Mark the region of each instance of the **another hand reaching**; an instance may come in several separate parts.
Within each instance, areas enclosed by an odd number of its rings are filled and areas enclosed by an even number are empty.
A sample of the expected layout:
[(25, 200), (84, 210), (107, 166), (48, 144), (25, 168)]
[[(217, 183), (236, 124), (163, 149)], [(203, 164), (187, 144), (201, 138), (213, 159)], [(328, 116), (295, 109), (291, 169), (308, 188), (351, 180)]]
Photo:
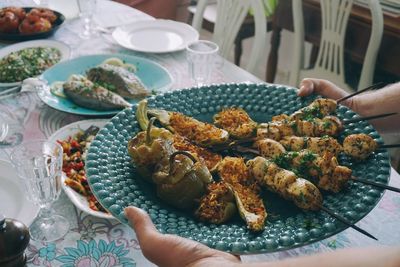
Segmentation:
[[(381, 89), (367, 92), (355, 96), (342, 102), (340, 102), (362, 116), (368, 116), (394, 112), (399, 113), (399, 114), (385, 118), (371, 121), (378, 131), (382, 133), (390, 133), (392, 132), (397, 133), (400, 131), (400, 83), (396, 83)], [(302, 97), (315, 93), (327, 98), (338, 99), (350, 94), (329, 81), (320, 79), (306, 78), (301, 81), (298, 95)]]

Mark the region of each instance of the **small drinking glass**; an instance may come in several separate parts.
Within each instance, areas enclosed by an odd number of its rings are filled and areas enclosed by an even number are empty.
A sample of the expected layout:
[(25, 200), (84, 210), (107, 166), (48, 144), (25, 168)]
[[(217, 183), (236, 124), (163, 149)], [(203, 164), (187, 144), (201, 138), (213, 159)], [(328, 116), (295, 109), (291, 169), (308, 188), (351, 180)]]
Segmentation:
[(217, 44), (210, 41), (204, 40), (198, 40), (187, 45), (186, 49), (189, 71), (191, 77), (198, 87), (208, 82), (209, 79), (212, 72), (215, 67), (218, 58), (218, 54), (219, 48)]
[(95, 27), (93, 27), (93, 17), (96, 12), (97, 4), (97, 0), (78, 0), (79, 14), (80, 17), (83, 21), (84, 26), (84, 30), (81, 34), (80, 32), (80, 37), (84, 39), (88, 39), (93, 36), (92, 35), (96, 33)]
[(52, 212), (51, 205), (59, 197), (61, 190), (61, 181), (63, 157), (63, 150), (61, 145), (55, 142), (50, 142), (43, 140), (37, 140), (23, 143), (17, 147), (11, 152), (10, 157), (11, 161), (15, 168), (25, 188), (26, 196), (29, 200), (38, 205), (41, 209), (39, 215), (30, 227), (30, 232), (32, 239), (44, 242), (51, 242), (61, 238), (69, 231), (69, 222), (63, 216), (57, 215)]

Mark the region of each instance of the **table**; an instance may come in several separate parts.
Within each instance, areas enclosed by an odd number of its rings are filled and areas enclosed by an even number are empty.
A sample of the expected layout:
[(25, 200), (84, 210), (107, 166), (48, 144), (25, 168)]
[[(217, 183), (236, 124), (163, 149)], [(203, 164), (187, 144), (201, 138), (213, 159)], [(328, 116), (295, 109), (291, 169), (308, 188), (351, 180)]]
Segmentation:
[[(391, 13), (387, 11), (383, 11), (384, 17), (384, 31), (380, 49), (377, 57), (375, 78), (382, 81), (391, 77), (391, 81), (395, 80), (395, 77), (400, 77), (400, 66), (394, 56), (400, 51), (400, 15)], [(371, 28), (371, 15), (368, 7), (354, 3), (349, 20), (345, 40), (345, 59), (357, 65), (362, 64), (369, 40)], [(293, 31), (292, 9), (291, 0), (280, 0), (274, 15), (272, 23), (273, 31), (271, 39), (271, 49), (268, 57), (266, 79), (267, 82), (273, 82), (275, 77), (278, 60), (278, 54), (280, 39), (280, 33), (282, 29)], [(320, 41), (321, 27), (321, 14), (319, 1), (315, 0), (306, 0), (302, 2), (305, 21), (305, 40), (313, 44), (313, 49), (310, 62), (315, 62)], [(346, 65), (347, 69), (352, 68), (354, 73), (356, 66), (352, 66)], [(359, 80), (349, 82), (357, 83)]]
[[(63, 193), (54, 205), (55, 210), (70, 218), (71, 228), (67, 235), (62, 239), (48, 244), (32, 241), (26, 251), (28, 258), (28, 266), (71, 266), (79, 263), (85, 266), (106, 266), (153, 266), (142, 254), (135, 235), (131, 228), (116, 221), (95, 218), (76, 209)], [(396, 222), (400, 221), (400, 197), (392, 192), (386, 192), (376, 208), (362, 220), (357, 225), (372, 233), (378, 238), (379, 243), (361, 235), (352, 229), (348, 229), (328, 239), (306, 246), (288, 251), (269, 254), (241, 256), (244, 262), (269, 261), (324, 251), (329, 251), (345, 247), (359, 247), (373, 245), (400, 245), (400, 233)], [(46, 138), (61, 127), (72, 122), (84, 119), (84, 117), (68, 114), (54, 110), (42, 103), (34, 93), (25, 92), (15, 96), (0, 100), (0, 112), (8, 114), (15, 123), (10, 125), (14, 138), (14, 145), (26, 140), (38, 138)], [(80, 22), (76, 19), (67, 22), (56, 34), (53, 38), (64, 42), (71, 46), (74, 57), (87, 54), (102, 53), (123, 53), (143, 56), (159, 63), (169, 70), (174, 79), (173, 89), (184, 88), (194, 86), (188, 75), (184, 52), (179, 52), (167, 54), (146, 54), (129, 51), (121, 48), (114, 43), (108, 34), (104, 34), (85, 42), (78, 37)], [(148, 20), (152, 18), (134, 9), (109, 1), (99, 1), (99, 9), (96, 18), (103, 27), (108, 27), (126, 21)], [(230, 82), (261, 82), (259, 79), (225, 60), (221, 68), (213, 74), (211, 82), (215, 83)], [(391, 185), (400, 187), (400, 176), (392, 168), (391, 179)], [(0, 159), (7, 160), (10, 147), (0, 147)], [(88, 247), (97, 248), (90, 251)], [(109, 14), (117, 14), (115, 18)]]

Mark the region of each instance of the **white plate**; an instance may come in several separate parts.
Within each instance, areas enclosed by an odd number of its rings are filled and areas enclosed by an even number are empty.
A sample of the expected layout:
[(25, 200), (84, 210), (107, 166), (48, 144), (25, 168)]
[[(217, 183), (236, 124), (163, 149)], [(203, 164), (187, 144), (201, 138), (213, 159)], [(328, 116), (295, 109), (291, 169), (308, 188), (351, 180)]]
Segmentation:
[[(49, 47), (58, 49), (61, 53), (61, 57), (60, 62), (66, 60), (70, 58), (71, 51), (70, 47), (63, 43), (58, 41), (50, 40), (35, 40), (33, 41), (29, 41), (18, 43), (4, 47), (4, 48), (0, 49), (0, 59), (8, 55), (13, 52), (21, 50), (26, 48), (39, 47)], [(20, 82), (4, 83), (0, 83), (0, 88), (3, 87), (8, 87), (17, 86), (21, 84), (21, 80)]]
[(185, 23), (168, 20), (152, 20), (150, 21), (141, 21), (131, 24), (118, 27), (113, 31), (112, 36), (117, 43), (126, 48), (141, 52), (158, 53), (162, 53), (178, 51), (184, 49), (188, 43), (198, 40), (200, 34), (192, 27)]
[(25, 191), (23, 186), (20, 182), (19, 178), (11, 163), (4, 161), (0, 160), (0, 212), (7, 218), (12, 218), (22, 222), (27, 226), (31, 224), (36, 217), (39, 211), (39, 207), (35, 205), (24, 197)]
[[(85, 120), (72, 123), (61, 128), (49, 137), (49, 141), (55, 142), (58, 140), (64, 140), (71, 136), (75, 135), (79, 130), (85, 130), (93, 125), (97, 126), (101, 128), (106, 124), (108, 120), (104, 119), (97, 119), (95, 120)], [(62, 187), (64, 191), (74, 205), (79, 209), (93, 216), (101, 218), (110, 219), (116, 219), (111, 215), (103, 212), (97, 211), (92, 210), (89, 206), (89, 204), (85, 197), (81, 195), (65, 184), (66, 175), (63, 172), (62, 179)]]

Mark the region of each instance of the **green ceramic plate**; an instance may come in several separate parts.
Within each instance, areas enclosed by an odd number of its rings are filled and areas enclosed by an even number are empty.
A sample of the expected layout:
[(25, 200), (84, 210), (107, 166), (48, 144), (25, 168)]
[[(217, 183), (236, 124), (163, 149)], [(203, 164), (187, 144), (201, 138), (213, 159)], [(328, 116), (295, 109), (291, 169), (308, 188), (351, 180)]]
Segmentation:
[[(165, 204), (156, 197), (155, 189), (150, 185), (143, 182), (136, 172), (127, 151), (127, 141), (139, 131), (139, 126), (135, 118), (135, 107), (131, 110), (126, 109), (115, 116), (99, 133), (91, 145), (87, 159), (87, 172), (90, 186), (102, 205), (122, 222), (127, 223), (123, 213), (124, 206), (132, 205), (142, 208), (148, 212), (159, 230), (164, 233), (171, 233), (199, 241), (213, 248), (239, 254), (262, 253), (289, 249), (321, 240), (342, 231), (348, 227), (323, 212), (305, 212), (271, 192), (263, 195), (268, 214), (265, 230), (257, 235), (247, 230), (244, 222), (239, 217), (223, 225), (216, 225), (198, 222), (191, 214), (181, 212)], [(149, 99), (149, 107), (178, 111), (204, 121), (211, 121), (213, 115), (224, 107), (239, 106), (243, 108), (258, 122), (268, 122), (273, 114), (290, 113), (312, 102), (312, 98), (302, 99), (298, 98), (294, 89), (279, 85), (263, 84), (225, 84), (183, 90), (156, 96)], [(361, 219), (373, 209), (382, 196), (383, 191), (363, 184), (350, 182), (347, 189), (337, 194), (323, 193), (325, 206), (355, 223)], [(389, 178), (390, 168), (387, 152), (380, 151), (370, 156), (366, 161), (359, 163), (353, 162), (344, 156), (339, 159), (342, 164), (352, 168), (355, 176), (386, 184)], [(380, 142), (379, 134), (366, 121), (348, 125), (340, 138), (352, 133), (367, 133)], [(358, 115), (341, 105), (338, 109), (338, 117), (349, 119)]]

